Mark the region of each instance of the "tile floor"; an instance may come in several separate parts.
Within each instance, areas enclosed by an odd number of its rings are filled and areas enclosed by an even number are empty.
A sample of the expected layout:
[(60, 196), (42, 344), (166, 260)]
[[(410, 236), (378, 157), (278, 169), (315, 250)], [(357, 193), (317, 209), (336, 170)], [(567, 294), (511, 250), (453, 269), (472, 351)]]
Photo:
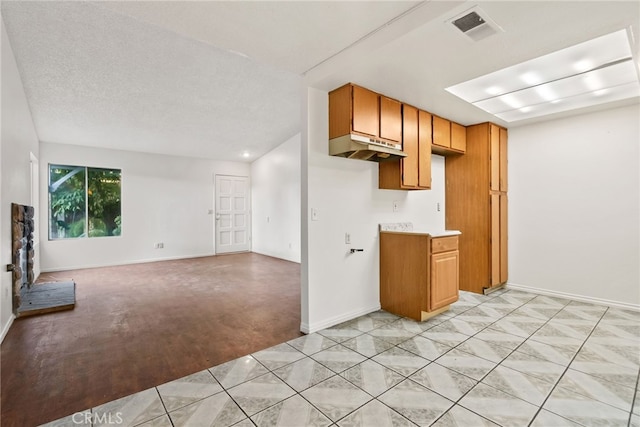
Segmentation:
[(136, 426), (235, 426), (240, 427), (259, 426), (353, 426), (374, 427), (397, 426), (523, 426), (542, 427), (565, 426), (640, 426), (640, 394), (637, 387), (640, 364), (640, 313), (505, 289), (486, 296), (463, 292), (450, 310), (426, 322), (421, 323), (380, 311), (261, 351), (53, 422), (46, 426), (105, 425)]

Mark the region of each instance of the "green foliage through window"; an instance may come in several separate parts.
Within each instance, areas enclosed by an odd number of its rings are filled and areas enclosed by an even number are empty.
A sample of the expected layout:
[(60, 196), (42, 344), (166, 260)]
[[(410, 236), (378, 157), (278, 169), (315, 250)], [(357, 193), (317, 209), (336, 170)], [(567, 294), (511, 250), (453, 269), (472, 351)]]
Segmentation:
[(49, 165), (49, 239), (62, 239), (88, 237), (119, 236), (121, 232), (121, 170), (57, 165)]

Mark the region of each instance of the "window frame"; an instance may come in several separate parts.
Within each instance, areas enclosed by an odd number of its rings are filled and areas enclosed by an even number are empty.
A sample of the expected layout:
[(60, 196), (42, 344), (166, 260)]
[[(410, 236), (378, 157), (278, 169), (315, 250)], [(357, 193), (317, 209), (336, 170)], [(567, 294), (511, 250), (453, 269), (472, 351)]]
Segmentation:
[[(49, 163), (47, 171), (47, 193), (48, 199), (47, 203), (48, 217), (48, 241), (66, 241), (84, 239), (118, 237), (122, 237), (122, 168), (83, 166), (70, 164), (54, 163)], [(55, 168), (68, 169), (81, 169), (76, 173), (84, 173), (83, 193), (84, 201), (83, 213), (84, 215), (84, 230), (81, 235), (73, 237), (58, 237), (59, 231), (54, 231), (52, 208), (52, 196), (55, 192), (65, 181), (61, 181), (52, 193), (52, 186), (59, 182), (51, 183), (52, 172)], [(91, 195), (89, 185), (90, 175), (90, 171), (97, 171), (95, 170), (116, 172), (118, 176), (119, 191), (118, 195), (119, 213), (116, 218), (120, 217), (120, 223), (118, 224), (119, 234), (91, 235), (90, 224), (91, 217), (89, 209), (89, 198)]]

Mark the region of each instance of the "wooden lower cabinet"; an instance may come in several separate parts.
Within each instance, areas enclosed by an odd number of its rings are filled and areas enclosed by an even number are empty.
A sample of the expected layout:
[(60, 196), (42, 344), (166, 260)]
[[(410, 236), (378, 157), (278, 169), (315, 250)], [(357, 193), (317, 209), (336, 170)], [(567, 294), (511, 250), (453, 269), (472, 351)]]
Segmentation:
[(448, 309), (450, 304), (458, 300), (458, 236), (452, 236), (432, 238), (428, 233), (380, 232), (380, 292), (381, 308), (388, 312), (420, 321), (425, 320)]
[(439, 253), (432, 253), (431, 258), (430, 295), (428, 307), (428, 311), (433, 311), (449, 305), (458, 300), (459, 261), (459, 252), (456, 250)]

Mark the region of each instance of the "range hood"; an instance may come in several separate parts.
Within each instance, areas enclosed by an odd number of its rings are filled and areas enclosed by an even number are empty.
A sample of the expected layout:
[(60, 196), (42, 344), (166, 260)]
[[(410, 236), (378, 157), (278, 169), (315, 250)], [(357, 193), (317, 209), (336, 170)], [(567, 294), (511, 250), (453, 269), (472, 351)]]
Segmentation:
[(329, 154), (333, 156), (337, 156), (355, 159), (374, 161), (379, 162), (399, 159), (408, 156), (402, 150), (401, 144), (394, 144), (380, 140), (355, 134), (349, 134), (329, 140)]

